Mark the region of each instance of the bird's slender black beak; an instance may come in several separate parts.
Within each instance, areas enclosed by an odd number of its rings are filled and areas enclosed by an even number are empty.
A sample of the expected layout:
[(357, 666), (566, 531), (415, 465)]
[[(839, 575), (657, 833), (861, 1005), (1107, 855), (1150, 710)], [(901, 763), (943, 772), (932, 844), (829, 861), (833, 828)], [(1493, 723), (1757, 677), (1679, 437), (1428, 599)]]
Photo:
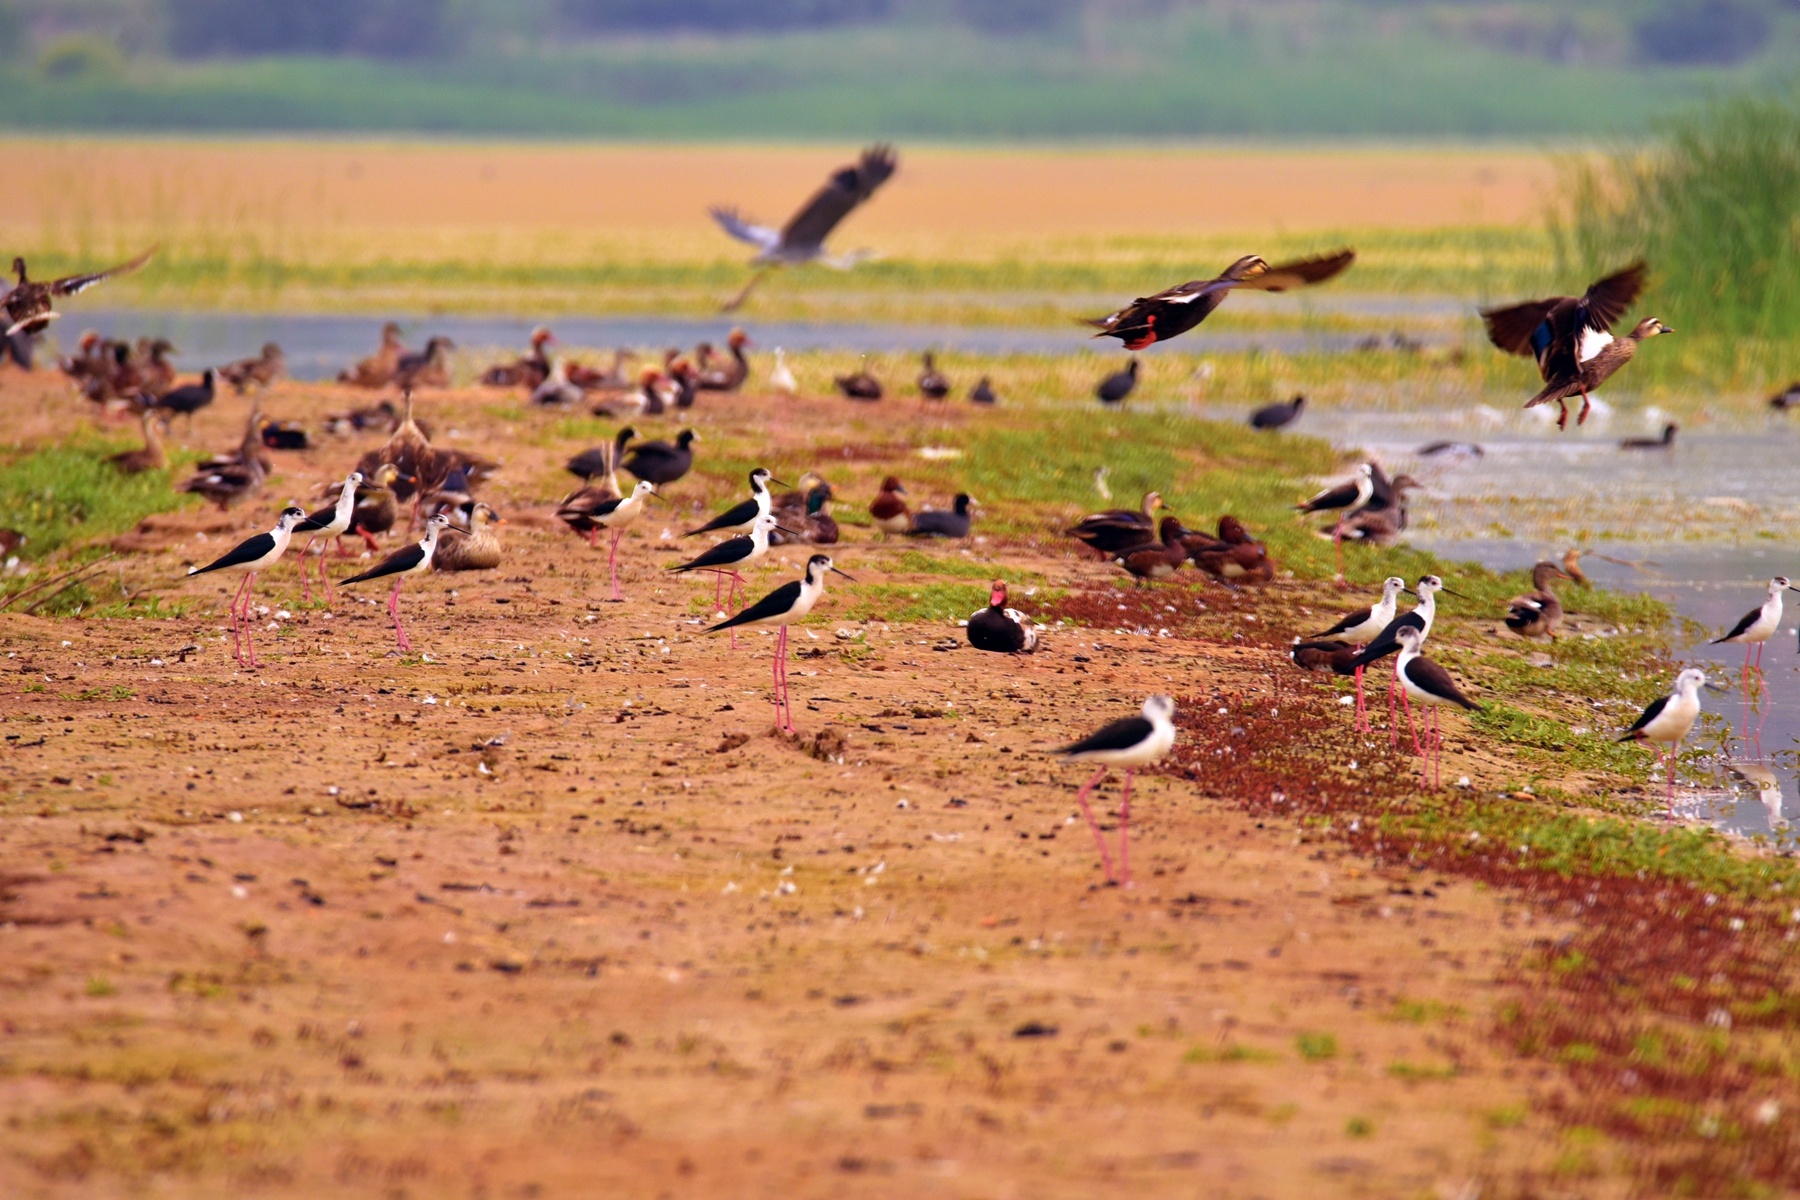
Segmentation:
[(1447, 587), (1440, 587), (1439, 591), (1445, 594), (1461, 598), (1468, 598), (1466, 595), (1455, 591)]
[(780, 525), (774, 525), (774, 529), (794, 537), (801, 537), (804, 535), (800, 532)]
[(651, 490), (645, 494), (648, 498), (653, 499), (665, 504), (669, 502), (658, 492)]
[(792, 485), (771, 476), (767, 482), (770, 484), (781, 487), (792, 487)]
[(852, 582), (857, 582), (854, 578), (841, 570), (833, 566), (830, 571), (839, 575)]

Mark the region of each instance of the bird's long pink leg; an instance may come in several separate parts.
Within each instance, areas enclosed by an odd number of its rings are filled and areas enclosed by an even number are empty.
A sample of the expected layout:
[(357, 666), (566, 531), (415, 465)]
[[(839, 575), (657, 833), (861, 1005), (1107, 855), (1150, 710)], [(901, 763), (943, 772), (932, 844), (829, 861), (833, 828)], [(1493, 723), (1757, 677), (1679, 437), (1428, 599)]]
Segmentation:
[(310, 603), (311, 589), (311, 579), (309, 565), (307, 557), (317, 539), (317, 535), (314, 536), (300, 553), (300, 563), (303, 582), (303, 603)]
[(1134, 771), (1129, 769), (1125, 772), (1123, 792), (1120, 809), (1120, 831), (1121, 832), (1119, 882), (1121, 886), (1129, 886), (1128, 834), (1129, 828), (1129, 801)]
[(1406, 713), (1410, 733), (1412, 737), (1416, 755), (1423, 755), (1419, 740), (1417, 727), (1414, 720), (1414, 716), (1410, 706), (1410, 700), (1405, 690), (1401, 688), (1400, 697)]
[(1390, 680), (1389, 698), (1390, 702), (1390, 748), (1398, 748), (1398, 707), (1396, 701), (1396, 694), (1399, 690), (1396, 682)]
[(397, 580), (391, 593), (388, 608), (395, 627), (398, 648), (404, 653), (410, 653), (412, 647), (401, 622), (398, 604), (399, 597), (404, 576)]
[(1433, 788), (1441, 788), (1441, 758), (1442, 746), (1440, 716), (1435, 706), (1430, 710), (1431, 726), (1431, 741), (1433, 757)]
[(1077, 793), (1077, 802), (1094, 835), (1101, 858), (1106, 881), (1111, 884), (1114, 880), (1110, 854), (1098, 823), (1094, 816), (1088, 800), (1088, 795), (1107, 773), (1108, 767), (1102, 766)]
[(611, 599), (615, 601), (622, 601), (623, 597), (618, 574), (618, 550), (623, 531), (622, 528), (613, 531), (609, 556), (609, 570), (611, 581)]
[(787, 706), (786, 658), (787, 646), (787, 626), (780, 626), (772, 661), (772, 678), (778, 730), (793, 733), (791, 710)]
[(335, 590), (326, 568), (326, 556), (322, 547), (318, 560), (318, 573), (324, 588), (327, 606), (335, 605)]
[(1355, 670), (1356, 701), (1355, 705), (1356, 729), (1360, 732), (1370, 732), (1370, 727), (1367, 716), (1366, 704), (1363, 686), (1363, 666), (1358, 666)]
[(248, 580), (248, 574), (240, 582), (239, 588), (235, 591), (228, 606), (228, 617), (231, 631), (234, 660), (241, 666), (243, 665), (242, 646), (238, 609)]
[(721, 608), (723, 594), (724, 576), (724, 572), (714, 572), (715, 576), (715, 612), (720, 612), (724, 610)]
[(251, 622), (251, 610), (256, 572), (249, 572), (246, 576), (244, 597), (242, 610), (244, 643), (250, 668), (255, 669), (258, 665), (255, 653)]

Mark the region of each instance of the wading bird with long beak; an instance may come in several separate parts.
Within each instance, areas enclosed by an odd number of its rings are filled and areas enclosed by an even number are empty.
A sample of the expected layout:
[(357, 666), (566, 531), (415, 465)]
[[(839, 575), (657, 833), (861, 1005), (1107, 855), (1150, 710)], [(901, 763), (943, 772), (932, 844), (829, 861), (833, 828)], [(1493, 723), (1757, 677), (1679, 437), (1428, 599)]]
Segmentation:
[[(1118, 719), (1088, 737), (1068, 745), (1056, 753), (1068, 760), (1099, 763), (1099, 769), (1077, 793), (1077, 802), (1094, 835), (1107, 882), (1125, 886), (1130, 882), (1128, 849), (1129, 803), (1132, 779), (1137, 769), (1154, 764), (1168, 754), (1177, 738), (1173, 720), (1175, 705), (1172, 697), (1154, 694), (1145, 701), (1140, 716)], [(1114, 766), (1124, 769), (1124, 784), (1119, 813), (1120, 845), (1119, 870), (1115, 876), (1106, 840), (1087, 800), (1090, 793)]]
[(1641, 260), (1592, 284), (1581, 297), (1551, 297), (1480, 311), (1491, 342), (1505, 353), (1534, 357), (1546, 387), (1524, 405), (1528, 409), (1550, 401), (1559, 404), (1558, 429), (1566, 428), (1568, 399), (1579, 394), (1583, 400), (1577, 423), (1584, 423), (1590, 408), (1590, 393), (1631, 359), (1640, 341), (1670, 331), (1653, 318), (1640, 322), (1630, 335), (1615, 340), (1609, 329), (1636, 301), (1646, 282), (1647, 264)]
[[(1340, 638), (1360, 649), (1373, 643), (1394, 619), (1399, 594), (1405, 590), (1404, 578), (1393, 576), (1385, 579), (1380, 600), (1346, 614), (1331, 627), (1307, 638), (1312, 642)], [(1355, 715), (1357, 728), (1365, 732), (1369, 730), (1363, 686), (1363, 664), (1355, 664), (1353, 670), (1356, 689)]]
[(709, 213), (729, 236), (758, 247), (759, 251), (750, 264), (758, 269), (741, 291), (723, 306), (723, 311), (733, 311), (743, 304), (763, 277), (775, 267), (817, 262), (845, 271), (871, 256), (871, 251), (859, 250), (841, 255), (830, 254), (823, 243), (838, 224), (868, 199), (896, 171), (898, 159), (891, 145), (879, 144), (864, 150), (859, 160), (834, 172), (821, 189), (780, 229), (749, 223), (734, 207), (716, 206)]
[[(1397, 631), (1400, 650), (1396, 664), (1395, 677), (1404, 695), (1409, 698), (1407, 713), (1416, 753), (1425, 758), (1433, 788), (1441, 785), (1441, 757), (1442, 743), (1437, 708), (1444, 705), (1457, 705), (1469, 711), (1479, 711), (1479, 706), (1462, 693), (1450, 675), (1439, 665), (1423, 657), (1420, 648), (1424, 635), (1417, 629), (1409, 627)], [(1412, 701), (1422, 705), (1422, 716), (1429, 719), (1424, 747), (1420, 744), (1418, 728), (1413, 724)]]
[(1236, 261), (1216, 278), (1191, 281), (1136, 300), (1122, 310), (1085, 322), (1100, 329), (1096, 337), (1115, 337), (1133, 352), (1169, 340), (1198, 326), (1219, 307), (1231, 292), (1238, 289), (1277, 292), (1324, 282), (1338, 275), (1355, 261), (1355, 251), (1349, 248), (1329, 255), (1272, 265), (1259, 256), (1250, 255)]
[(440, 536), (450, 524), (450, 518), (443, 513), (429, 519), (423, 540), (396, 551), (371, 570), (342, 581), (345, 586), (390, 576), (395, 577), (387, 608), (394, 624), (398, 649), (403, 653), (408, 653), (413, 649), (402, 624), (399, 612), (399, 597), (405, 578), (424, 575), (433, 569), (433, 561)]
[(1294, 508), (1303, 515), (1319, 512), (1334, 512), (1338, 514), (1333, 529), (1333, 539), (1336, 558), (1336, 582), (1344, 583), (1342, 544), (1346, 521), (1367, 509), (1376, 493), (1375, 474), (1376, 468), (1374, 463), (1363, 463), (1358, 465), (1351, 482), (1326, 489)]
[(655, 484), (641, 479), (627, 497), (606, 496), (593, 486), (581, 489), (563, 500), (555, 516), (597, 548), (598, 531), (604, 529), (612, 532), (609, 554), (609, 572), (611, 583), (611, 601), (624, 600), (618, 576), (618, 549), (625, 528), (639, 518), (646, 500), (655, 494)]
[(154, 248), (132, 260), (98, 272), (66, 276), (45, 282), (32, 281), (28, 277), (26, 262), (23, 257), (15, 257), (11, 266), (17, 280), (0, 296), (0, 311), (4, 312), (8, 325), (0, 341), (20, 335), (31, 336), (41, 332), (62, 314), (54, 311), (53, 302), (56, 298), (75, 295), (105, 280), (139, 270), (156, 253)]
[(291, 506), (283, 510), (274, 528), (267, 532), (251, 537), (208, 565), (189, 569), (189, 577), (227, 568), (246, 572), (228, 609), (231, 622), (234, 657), (241, 666), (257, 667), (250, 627), (250, 607), (257, 573), (277, 563), (290, 544), (293, 530), (308, 517), (302, 508)]
[[(1774, 577), (1768, 584), (1767, 598), (1762, 605), (1745, 614), (1727, 634), (1712, 640), (1710, 644), (1743, 644), (1746, 650), (1742, 676), (1747, 682), (1752, 671), (1761, 674), (1762, 649), (1778, 629), (1783, 615), (1783, 593), (1788, 590), (1800, 591), (1800, 588), (1790, 588), (1790, 580), (1786, 577)], [(1752, 667), (1751, 650), (1755, 646), (1755, 663)]]
[(803, 578), (785, 583), (738, 614), (707, 629), (708, 633), (750, 626), (777, 626), (778, 632), (772, 662), (773, 684), (778, 728), (789, 733), (795, 732), (792, 716), (786, 667), (789, 625), (806, 617), (823, 594), (826, 573), (835, 573), (854, 582), (853, 578), (835, 567), (829, 555), (817, 554), (808, 559)]
[(333, 505), (310, 514), (294, 531), (314, 534), (301, 553), (301, 569), (304, 586), (303, 603), (310, 602), (311, 581), (306, 559), (314, 544), (324, 539), (319, 556), (318, 572), (328, 604), (333, 600), (333, 588), (325, 567), (324, 547), (332, 545), (337, 539), (350, 531), (357, 503), (357, 490), (365, 480), (359, 472), (351, 471), (343, 482)]
[(1673, 692), (1655, 700), (1643, 711), (1634, 723), (1617, 741), (1654, 742), (1664, 748), (1661, 755), (1665, 766), (1666, 802), (1673, 816), (1673, 783), (1676, 757), (1680, 743), (1691, 730), (1701, 711), (1698, 691), (1705, 681), (1704, 671), (1690, 667), (1678, 674)]

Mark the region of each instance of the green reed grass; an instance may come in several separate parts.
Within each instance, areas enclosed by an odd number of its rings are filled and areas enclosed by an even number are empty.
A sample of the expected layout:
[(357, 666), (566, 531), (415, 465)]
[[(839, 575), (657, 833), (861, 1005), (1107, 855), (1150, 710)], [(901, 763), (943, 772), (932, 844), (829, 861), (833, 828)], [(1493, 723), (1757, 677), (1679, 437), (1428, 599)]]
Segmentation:
[(1642, 256), (1653, 266), (1653, 283), (1633, 316), (1656, 315), (1678, 331), (1676, 337), (1647, 350), (1631, 370), (1658, 381), (1724, 381), (1754, 387), (1800, 371), (1800, 171), (1800, 90), (1777, 94), (1723, 98), (1667, 122), (1650, 145), (1624, 148), (1600, 164), (1578, 163), (1569, 166), (1562, 203), (1551, 224), (1564, 268), (1586, 279)]

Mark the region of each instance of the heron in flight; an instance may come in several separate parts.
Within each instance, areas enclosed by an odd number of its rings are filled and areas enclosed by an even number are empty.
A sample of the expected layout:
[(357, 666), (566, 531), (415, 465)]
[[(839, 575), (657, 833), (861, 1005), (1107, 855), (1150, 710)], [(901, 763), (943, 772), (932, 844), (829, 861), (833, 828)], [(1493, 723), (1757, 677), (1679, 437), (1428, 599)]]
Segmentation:
[(759, 268), (742, 290), (723, 306), (723, 311), (733, 311), (742, 305), (767, 272), (777, 267), (818, 261), (840, 270), (848, 270), (871, 255), (871, 251), (859, 250), (840, 255), (827, 252), (823, 243), (837, 225), (869, 198), (897, 169), (897, 157), (891, 145), (879, 144), (865, 149), (857, 162), (838, 169), (781, 230), (749, 222), (734, 207), (716, 206), (709, 213), (728, 235), (760, 248), (751, 265)]

